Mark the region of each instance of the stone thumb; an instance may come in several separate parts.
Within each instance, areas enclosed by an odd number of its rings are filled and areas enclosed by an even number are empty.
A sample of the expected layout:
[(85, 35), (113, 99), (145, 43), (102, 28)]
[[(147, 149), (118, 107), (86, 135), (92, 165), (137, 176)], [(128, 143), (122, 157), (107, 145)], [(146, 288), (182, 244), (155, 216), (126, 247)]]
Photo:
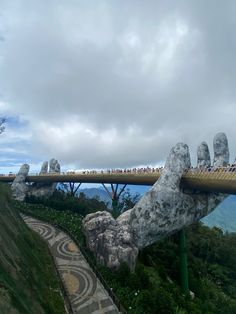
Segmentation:
[(167, 189), (179, 190), (180, 181), (182, 176), (184, 172), (190, 168), (191, 164), (190, 158), (189, 149), (187, 145), (183, 143), (177, 143), (171, 150), (168, 157), (167, 158), (165, 166), (158, 181), (155, 183), (154, 188), (156, 184)]
[(27, 176), (29, 172), (30, 167), (29, 166), (28, 164), (23, 164), (20, 169), (14, 181), (15, 182), (19, 183), (21, 182), (25, 182)]
[(41, 167), (40, 174), (46, 174), (48, 171), (48, 162), (46, 161), (44, 161)]

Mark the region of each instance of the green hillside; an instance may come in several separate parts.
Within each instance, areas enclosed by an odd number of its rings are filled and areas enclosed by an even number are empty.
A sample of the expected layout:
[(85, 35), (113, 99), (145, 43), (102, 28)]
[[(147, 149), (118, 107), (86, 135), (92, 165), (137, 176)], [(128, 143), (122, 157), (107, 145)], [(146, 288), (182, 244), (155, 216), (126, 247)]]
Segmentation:
[[(137, 265), (134, 273), (131, 273), (125, 264), (115, 273), (103, 266), (97, 264), (97, 268), (113, 291), (126, 309), (128, 313), (143, 314), (175, 314), (236, 314), (236, 234), (225, 234), (218, 228), (210, 228), (199, 223), (187, 228), (189, 275), (189, 286), (195, 297), (184, 297), (181, 292), (180, 286), (178, 234), (147, 247), (139, 253)], [(50, 200), (37, 200), (42, 204), (37, 204), (34, 198), (34, 204), (24, 203), (16, 203), (16, 207), (22, 211), (31, 215), (62, 226), (68, 230), (80, 243), (86, 250), (81, 225), (82, 216), (95, 210), (98, 200), (86, 200), (83, 194), (82, 199), (73, 199), (64, 194), (64, 199), (56, 193)], [(54, 205), (54, 209), (45, 206), (47, 202)], [(60, 208), (56, 201), (60, 197)], [(65, 211), (61, 210), (63, 203)], [(93, 261), (96, 260), (90, 255)]]
[(12, 205), (8, 186), (0, 184), (0, 189), (0, 313), (3, 314), (34, 314), (53, 313), (60, 314), (65, 313), (64, 304), (61, 294), (58, 279), (55, 272), (50, 253), (46, 244), (40, 239), (38, 235), (32, 232), (23, 221), (19, 214)]

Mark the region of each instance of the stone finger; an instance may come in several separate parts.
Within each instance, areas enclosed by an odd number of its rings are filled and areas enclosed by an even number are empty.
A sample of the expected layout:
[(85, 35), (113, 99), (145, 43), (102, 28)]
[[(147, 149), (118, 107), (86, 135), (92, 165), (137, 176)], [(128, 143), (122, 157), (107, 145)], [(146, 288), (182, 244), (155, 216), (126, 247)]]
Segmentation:
[(211, 166), (211, 162), (209, 150), (208, 146), (206, 142), (203, 142), (198, 146), (197, 151), (197, 165), (199, 168), (204, 167), (209, 167)]
[(55, 167), (55, 171), (56, 173), (60, 173), (60, 164), (56, 159)]
[(23, 201), (28, 191), (28, 185), (25, 183), (27, 175), (28, 175), (29, 171), (30, 168), (28, 164), (23, 164), (20, 169), (13, 182), (11, 187), (13, 196), (16, 200), (21, 201)]
[(28, 164), (23, 164), (20, 169), (14, 181), (20, 182), (24, 182), (25, 181), (27, 176), (29, 172), (29, 170), (30, 168)]
[(46, 161), (44, 161), (41, 167), (40, 174), (46, 174), (48, 171), (48, 162)]
[(216, 167), (223, 166), (227, 166), (229, 162), (229, 156), (228, 141), (226, 136), (225, 133), (217, 133), (214, 138), (213, 142), (214, 156), (213, 165)]
[(53, 157), (49, 162), (49, 171), (50, 173), (54, 173), (55, 171), (56, 161)]

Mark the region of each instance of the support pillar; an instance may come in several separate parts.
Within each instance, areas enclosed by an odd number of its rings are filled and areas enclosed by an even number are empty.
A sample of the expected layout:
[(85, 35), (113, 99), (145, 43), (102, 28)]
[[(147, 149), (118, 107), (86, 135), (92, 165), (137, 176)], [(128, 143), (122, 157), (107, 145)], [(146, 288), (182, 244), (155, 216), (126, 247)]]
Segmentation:
[(179, 244), (180, 270), (180, 281), (182, 293), (185, 295), (188, 295), (189, 293), (188, 271), (187, 258), (187, 253), (186, 234), (185, 229), (183, 229), (179, 231)]
[(75, 187), (75, 183), (73, 182), (69, 182), (70, 195), (73, 196), (77, 195), (76, 194), (76, 193), (80, 187), (82, 183), (79, 183), (77, 187)]

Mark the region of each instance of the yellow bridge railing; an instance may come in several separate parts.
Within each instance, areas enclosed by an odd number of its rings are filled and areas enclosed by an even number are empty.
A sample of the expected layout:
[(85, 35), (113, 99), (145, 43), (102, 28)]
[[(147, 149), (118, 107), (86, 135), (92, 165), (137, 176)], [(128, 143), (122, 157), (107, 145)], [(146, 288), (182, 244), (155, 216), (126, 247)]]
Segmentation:
[[(159, 171), (155, 171), (153, 172), (114, 172), (106, 173), (108, 172), (78, 173), (61, 173), (33, 174), (29, 174), (26, 179), (27, 182), (68, 182), (91, 183), (107, 183), (120, 184), (143, 185), (152, 185), (159, 179), (161, 172)], [(183, 189), (197, 190), (211, 192), (220, 192), (230, 194), (236, 194), (236, 171), (230, 168), (230, 169), (226, 168), (215, 169), (209, 169), (212, 171), (196, 171), (195, 169), (187, 171), (182, 177), (181, 182)], [(15, 175), (0, 175), (0, 182), (11, 182), (15, 179)]]

